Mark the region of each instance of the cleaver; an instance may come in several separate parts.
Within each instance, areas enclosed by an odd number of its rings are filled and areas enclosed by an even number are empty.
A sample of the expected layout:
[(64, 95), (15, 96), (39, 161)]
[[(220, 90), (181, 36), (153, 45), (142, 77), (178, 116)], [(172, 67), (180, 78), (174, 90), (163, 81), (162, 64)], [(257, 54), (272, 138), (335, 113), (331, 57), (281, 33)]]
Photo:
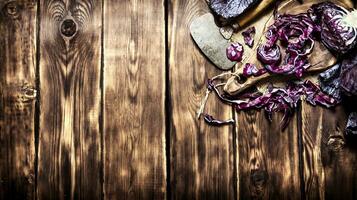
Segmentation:
[[(236, 62), (233, 62), (228, 59), (226, 55), (226, 48), (230, 45), (230, 41), (225, 39), (222, 35), (219, 27), (215, 23), (214, 17), (211, 13), (207, 13), (193, 20), (190, 26), (190, 32), (193, 39), (205, 56), (217, 67), (222, 70), (228, 70), (232, 69)], [(241, 15), (235, 20), (235, 24), (238, 28), (244, 27), (250, 23), (276, 1), (274, 0), (263, 0), (252, 10)]]
[(190, 32), (193, 39), (199, 48), (206, 57), (217, 67), (222, 70), (228, 70), (232, 68), (236, 63), (229, 60), (226, 55), (226, 48), (230, 45), (230, 41), (223, 38), (219, 30), (219, 27), (215, 24), (214, 17), (211, 13), (207, 13), (194, 19), (190, 26)]

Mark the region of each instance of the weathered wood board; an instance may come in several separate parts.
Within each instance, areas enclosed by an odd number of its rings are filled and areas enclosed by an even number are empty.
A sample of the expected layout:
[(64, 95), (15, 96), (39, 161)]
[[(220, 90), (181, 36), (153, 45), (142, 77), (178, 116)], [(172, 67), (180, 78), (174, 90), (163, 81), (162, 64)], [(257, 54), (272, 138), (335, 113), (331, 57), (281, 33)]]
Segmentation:
[(22, 1), (0, 1), (0, 199), (35, 199), (35, 117), (36, 81), (35, 77), (36, 71), (36, 20), (37, 4), (35, 0), (24, 0)]
[(165, 126), (165, 44), (164, 1), (145, 0), (141, 1), (135, 0), (131, 1), (123, 0), (107, 0), (104, 4), (104, 106), (104, 199), (166, 199), (166, 191)]
[(263, 111), (258, 112), (254, 111), (240, 112), (237, 115), (237, 159), (238, 165), (237, 169), (238, 189), (238, 193), (239, 199), (301, 199), (299, 165), (299, 158), (298, 137), (296, 115), (290, 122), (289, 126), (283, 132), (279, 124), (283, 114), (278, 113), (274, 115), (272, 122), (268, 122)]
[[(269, 124), (263, 112), (242, 112), (237, 115), (237, 140), (238, 146), (237, 159), (238, 165), (237, 169), (238, 181), (238, 196), (242, 199), (260, 198), (267, 199), (296, 199), (305, 198), (314, 199), (311, 193), (316, 192), (316, 183), (310, 183), (311, 176), (306, 184), (302, 174), (310, 173), (309, 169), (303, 168), (304, 164), (302, 158), (311, 159), (301, 151), (306, 143), (306, 136), (301, 131), (301, 118), (306, 122), (314, 121), (313, 117), (306, 119), (305, 114), (312, 115), (316, 118), (322, 116), (305, 110), (301, 112), (297, 110), (295, 117), (290, 123), (289, 127), (283, 133), (279, 128), (279, 120), (275, 117), (273, 121)], [(318, 63), (323, 66), (330, 66), (331, 61), (336, 61), (329, 52), (319, 44), (316, 44), (313, 53), (309, 59), (311, 63)], [(298, 14), (305, 11), (314, 3), (319, 1), (304, 1), (303, 5), (293, 1), (284, 1), (278, 11), (280, 13)], [(256, 39), (256, 43), (262, 42), (263, 33), (268, 24), (262, 23), (265, 21), (269, 21), (268, 16), (272, 14), (270, 13), (263, 17), (263, 22), (257, 21), (253, 23), (257, 30)], [(248, 49), (243, 62), (256, 63), (259, 67), (259, 62), (256, 58), (256, 45), (254, 49)], [(257, 86), (262, 89), (266, 88), (266, 83), (272, 81), (276, 84), (281, 84), (278, 79), (271, 78), (266, 82), (262, 82)], [(238, 41), (243, 41), (240, 31), (232, 39)], [(242, 73), (243, 63), (237, 66), (237, 73)], [(346, 5), (351, 6), (351, 1), (340, 1), (339, 3)], [(334, 177), (327, 180), (334, 183)], [(348, 188), (343, 191), (353, 191), (352, 188)], [(313, 170), (324, 170), (321, 168), (314, 168)], [(306, 103), (303, 103), (303, 107), (306, 108)], [(351, 187), (355, 187), (352, 182)], [(331, 187), (330, 191), (335, 191)], [(344, 115), (341, 112), (339, 116)], [(230, 85), (230, 89), (234, 88)], [(346, 173), (351, 175), (354, 173)], [(307, 191), (301, 187), (305, 187)]]
[[(279, 125), (283, 114), (274, 114), (272, 122), (268, 122), (263, 111), (236, 112), (228, 105), (224, 105), (211, 93), (204, 111), (219, 119), (236, 118), (236, 125), (220, 127), (213, 127), (196, 118), (196, 113), (205, 94), (207, 79), (221, 73), (200, 52), (189, 35), (189, 25), (196, 16), (209, 12), (205, 0), (131, 0), (0, 0), (0, 199), (357, 199), (357, 138), (346, 137), (343, 132), (349, 107), (339, 107), (329, 110), (302, 102), (285, 131), (281, 131)], [(260, 40), (265, 23), (257, 27), (256, 41)], [(246, 49), (246, 60), (254, 54), (255, 49)], [(351, 6), (352, 1), (342, 0), (338, 2)], [(242, 40), (241, 36), (234, 35), (233, 40)]]
[[(349, 104), (339, 106), (334, 109), (327, 109), (320, 107), (314, 107), (303, 101), (302, 105), (301, 120), (302, 150), (301, 154), (302, 158), (301, 162), (304, 187), (304, 191), (307, 199), (357, 199), (356, 191), (357, 175), (356, 170), (357, 168), (357, 158), (356, 139), (352, 138), (346, 138), (344, 131), (347, 120), (347, 114), (349, 109), (355, 105)], [(352, 2), (347, 0), (337, 2), (347, 7), (352, 7)]]
[(40, 119), (38, 175), (38, 199), (98, 199), (102, 198), (101, 171), (101, 150), (100, 116), (101, 94), (100, 83), (101, 61), (101, 23), (102, 5), (101, 1), (82, 0), (68, 1), (54, 1), (40, 0), (41, 11), (40, 40)]
[[(283, 131), (281, 130), (280, 123), (283, 116), (280, 112), (273, 115), (272, 122), (269, 122), (264, 111), (253, 111), (241, 112), (236, 114), (237, 140), (237, 160), (238, 198), (241, 199), (301, 199), (299, 162), (298, 134), (296, 116), (291, 120), (288, 127)], [(243, 64), (236, 65), (236, 73), (241, 73), (245, 62), (254, 63), (260, 67), (260, 63), (256, 58), (256, 54), (257, 46), (264, 41), (264, 33), (273, 20), (273, 12), (270, 11), (255, 21), (252, 26), (255, 26), (257, 34), (255, 36), (255, 46), (251, 49), (246, 47), (246, 53), (244, 57)], [(236, 41), (242, 42), (243, 38), (240, 31), (232, 39)], [(227, 85), (228, 91), (233, 91), (236, 84), (232, 81), (228, 81), (232, 84)], [(257, 85), (265, 90), (266, 84), (260, 83), (263, 86)], [(295, 112), (295, 115), (300, 114)]]
[[(168, 29), (169, 69), (170, 97), (171, 103), (170, 107), (171, 113), (168, 117), (170, 121), (170, 145), (170, 188), (171, 192), (170, 199), (235, 199), (236, 183), (234, 172), (235, 165), (234, 152), (234, 134), (231, 127), (210, 127), (201, 120), (196, 120), (196, 114), (202, 99), (205, 94), (206, 87), (205, 83), (207, 79), (219, 73), (202, 55), (196, 47), (189, 33), (189, 25), (193, 18), (207, 12), (207, 6), (204, 0), (170, 0), (168, 8)], [(212, 95), (207, 104), (205, 112), (209, 113), (220, 119), (225, 119), (232, 118), (231, 108), (220, 103)]]
[(333, 110), (328, 110), (306, 104), (302, 104), (302, 127), (303, 149), (302, 153), (303, 157), (303, 175), (305, 186), (305, 192), (308, 199), (357, 199), (357, 171), (357, 156), (356, 139), (350, 138), (346, 138), (344, 130), (347, 120), (346, 110), (341, 106)]

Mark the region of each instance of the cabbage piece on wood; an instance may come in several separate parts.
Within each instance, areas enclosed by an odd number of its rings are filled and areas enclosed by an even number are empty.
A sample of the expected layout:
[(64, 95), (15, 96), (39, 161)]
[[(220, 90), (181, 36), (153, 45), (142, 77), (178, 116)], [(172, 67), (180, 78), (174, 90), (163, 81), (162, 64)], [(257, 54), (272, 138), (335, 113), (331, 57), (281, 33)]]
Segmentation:
[(253, 6), (257, 3), (261, 1), (259, 0), (208, 0), (208, 5), (215, 15), (219, 17), (221, 21), (228, 21), (240, 15), (249, 8)]

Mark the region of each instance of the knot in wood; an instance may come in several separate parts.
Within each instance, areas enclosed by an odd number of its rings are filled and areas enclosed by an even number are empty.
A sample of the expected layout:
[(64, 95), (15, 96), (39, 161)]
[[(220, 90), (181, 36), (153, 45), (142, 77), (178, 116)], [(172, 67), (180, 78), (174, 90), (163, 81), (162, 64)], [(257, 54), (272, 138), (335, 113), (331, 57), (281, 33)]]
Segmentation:
[(22, 102), (30, 102), (34, 100), (35, 100), (35, 99), (37, 95), (37, 91), (34, 87), (29, 84), (25, 83), (26, 84), (23, 84), (21, 88), (21, 92), (20, 94)]
[(340, 150), (345, 146), (345, 142), (343, 136), (339, 135), (333, 135), (329, 137), (328, 142), (327, 144), (330, 150), (335, 151), (335, 152)]
[(250, 190), (251, 188), (252, 197), (259, 199), (264, 195), (264, 189), (266, 188), (266, 184), (268, 179), (268, 175), (266, 171), (265, 170), (257, 169), (255, 170), (251, 170), (250, 179), (251, 179), (251, 183)]
[(18, 16), (19, 12), (19, 8), (18, 4), (14, 1), (10, 1), (12, 2), (7, 3), (4, 8), (4, 10), (8, 16), (13, 17), (11, 18), (16, 18)]
[(262, 170), (252, 170), (251, 173), (251, 180), (254, 186), (258, 187), (261, 186), (265, 185), (266, 181), (267, 183), (268, 176), (266, 171)]
[(77, 25), (74, 21), (73, 19), (66, 19), (61, 23), (61, 27), (60, 29), (62, 34), (67, 37), (71, 37), (74, 36), (77, 30)]

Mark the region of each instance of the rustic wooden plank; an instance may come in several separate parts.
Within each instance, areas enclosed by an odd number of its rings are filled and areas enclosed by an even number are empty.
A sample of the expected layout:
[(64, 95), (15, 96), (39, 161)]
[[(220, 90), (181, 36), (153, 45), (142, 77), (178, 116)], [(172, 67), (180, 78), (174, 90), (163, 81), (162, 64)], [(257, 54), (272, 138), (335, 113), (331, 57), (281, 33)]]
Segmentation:
[(305, 188), (307, 199), (357, 199), (357, 157), (356, 140), (352, 138), (346, 138), (344, 133), (347, 117), (346, 112), (342, 106), (337, 107), (336, 109), (330, 110), (312, 106), (307, 104), (302, 104), (302, 123), (303, 147), (303, 156), (304, 176)]
[(104, 5), (104, 116), (104, 199), (165, 199), (166, 191), (165, 130), (165, 36), (164, 5), (163, 1), (141, 0), (128, 1), (124, 0), (107, 0)]
[[(355, 169), (357, 168), (357, 150), (355, 146), (356, 142), (354, 138), (346, 138), (344, 131), (347, 119), (347, 115), (345, 108), (349, 109), (352, 105), (339, 106), (330, 110), (319, 107), (314, 107), (306, 103), (302, 103), (302, 128), (303, 150), (302, 154), (303, 158), (303, 176), (305, 187), (306, 199), (356, 199), (357, 179), (357, 173)], [(348, 7), (352, 7), (352, 1), (342, 1)]]
[[(168, 15), (169, 61), (170, 94), (172, 115), (170, 117), (170, 179), (171, 199), (233, 199), (235, 195), (234, 156), (233, 131), (232, 127), (210, 127), (201, 120), (196, 120), (196, 112), (202, 99), (205, 94), (206, 87), (205, 83), (207, 79), (220, 73), (200, 52), (190, 37), (189, 30), (189, 24), (196, 17), (208, 11), (207, 6), (204, 0), (171, 0), (169, 3)], [(218, 118), (223, 119), (232, 118), (231, 108), (221, 103), (212, 95), (206, 106), (206, 111)]]
[(0, 107), (0, 199), (34, 199), (35, 195), (35, 138), (34, 121), (36, 92), (35, 88), (36, 72), (36, 20), (37, 5), (35, 0), (30, 0), (8, 1), (4, 0), (0, 2)]
[(40, 85), (41, 91), (40, 112), (40, 126), (38, 176), (38, 199), (100, 199), (102, 195), (101, 172), (101, 155), (100, 114), (101, 94), (100, 83), (101, 61), (101, 30), (102, 2), (93, 0), (55, 1), (40, 0), (41, 11), (40, 42)]
[[(299, 112), (295, 112), (294, 115), (285, 131), (281, 130), (280, 124), (283, 114), (279, 113), (275, 113), (271, 123), (266, 117), (264, 111), (239, 112), (236, 116), (237, 138), (237, 170), (238, 188), (237, 195), (239, 199), (300, 199), (303, 194), (301, 194), (301, 186), (299, 158), (299, 140), (298, 129), (299, 123), (297, 123)], [(264, 41), (264, 33), (267, 26), (273, 22), (271, 11), (252, 24), (257, 29), (256, 42), (258, 44)], [(293, 1), (287, 1), (279, 6), (278, 12), (283, 13), (300, 12), (306, 10), (305, 6)], [(256, 46), (252, 49), (248, 49), (245, 57), (243, 63), (247, 62), (252, 63), (256, 62)], [(234, 40), (243, 43), (243, 38), (240, 32), (234, 35)], [(268, 82), (263, 82), (256, 86), (263, 91), (267, 86)], [(282, 81), (276, 78), (269, 81), (275, 84), (283, 86)], [(239, 71), (244, 64), (236, 67)], [(294, 10), (290, 8), (294, 6)]]
[(287, 128), (283, 132), (280, 127), (280, 121), (282, 117), (282, 113), (274, 113), (271, 124), (266, 118), (264, 111), (253, 111), (241, 112), (237, 113), (237, 133), (238, 169), (237, 167), (238, 175), (239, 199), (301, 199), (300, 185), (298, 137), (296, 118), (296, 114), (291, 120)]

